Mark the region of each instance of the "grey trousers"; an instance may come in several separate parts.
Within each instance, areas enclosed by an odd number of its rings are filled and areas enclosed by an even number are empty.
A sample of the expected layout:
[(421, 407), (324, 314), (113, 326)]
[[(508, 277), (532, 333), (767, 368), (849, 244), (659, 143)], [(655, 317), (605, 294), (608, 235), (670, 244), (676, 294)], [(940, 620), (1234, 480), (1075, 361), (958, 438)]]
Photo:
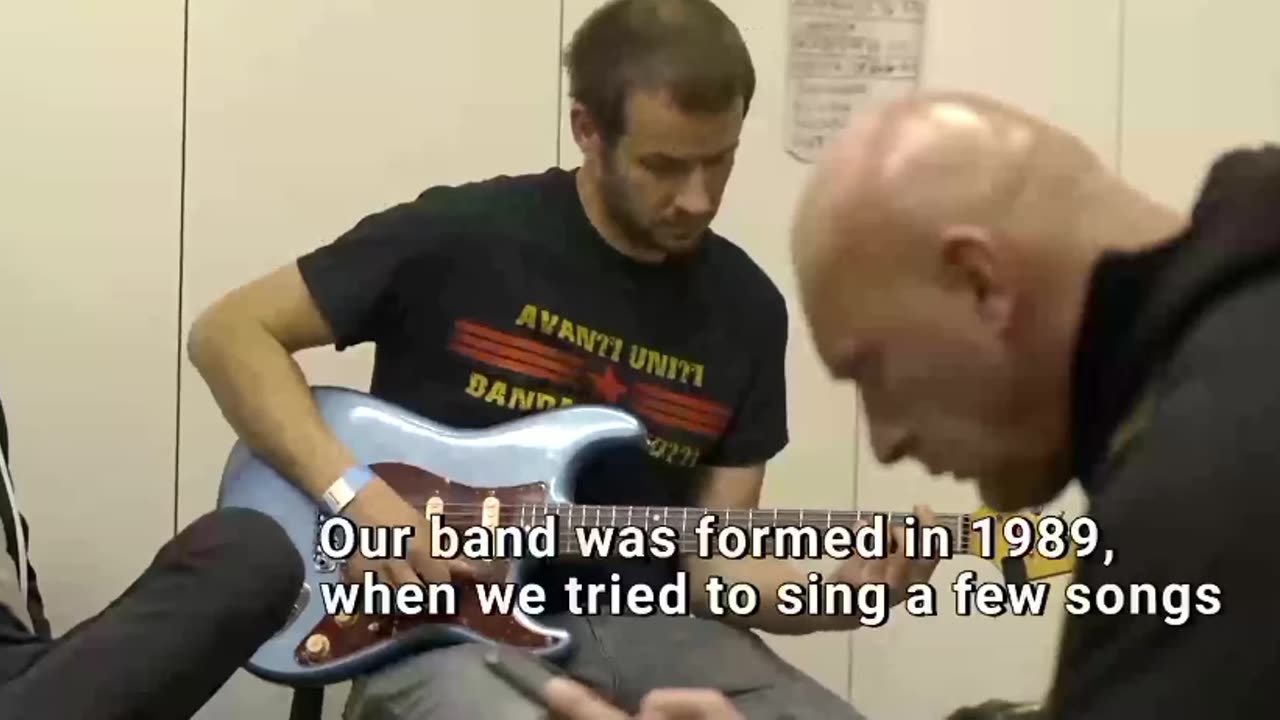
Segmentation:
[[(710, 687), (725, 693), (749, 720), (866, 720), (850, 704), (780, 658), (756, 634), (715, 621), (689, 617), (593, 617), (565, 616), (540, 618), (541, 622), (571, 631), (577, 651), (565, 665), (566, 674), (596, 690), (630, 713), (636, 712), (641, 698), (650, 690), (663, 687)], [(482, 664), (483, 645), (465, 644), (424, 653), (354, 683), (343, 718), (355, 720), (542, 720), (546, 713), (500, 681)]]

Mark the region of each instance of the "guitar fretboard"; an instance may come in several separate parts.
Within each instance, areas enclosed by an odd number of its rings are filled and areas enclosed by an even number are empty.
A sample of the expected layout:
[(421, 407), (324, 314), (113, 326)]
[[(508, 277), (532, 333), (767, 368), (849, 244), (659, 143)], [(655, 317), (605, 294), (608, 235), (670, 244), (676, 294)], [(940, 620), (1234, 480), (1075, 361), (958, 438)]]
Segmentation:
[[(659, 528), (668, 528), (681, 554), (699, 552), (699, 541), (696, 531), (707, 515), (715, 519), (709, 528), (714, 532), (726, 527), (740, 528), (743, 532), (734, 534), (750, 543), (764, 542), (770, 549), (780, 542), (790, 548), (824, 548), (829, 530), (842, 528), (850, 531), (835, 534), (837, 546), (850, 547), (854, 529), (862, 522), (870, 524), (876, 519), (888, 527), (914, 524), (921, 545), (938, 548), (938, 532), (945, 536), (941, 543), (951, 555), (970, 554), (970, 514), (935, 513), (933, 528), (925, 529), (910, 512), (841, 511), (821, 509), (723, 509), (686, 507), (549, 504), (518, 504), (502, 506), (497, 519), (498, 526), (513, 526), (527, 530), (545, 525), (549, 517), (554, 517), (557, 531), (557, 554), (580, 554), (582, 537), (611, 535), (614, 546), (626, 536), (606, 529), (636, 528), (648, 535)], [(454, 505), (442, 509), (447, 525), (474, 526), (483, 513), (480, 505)]]

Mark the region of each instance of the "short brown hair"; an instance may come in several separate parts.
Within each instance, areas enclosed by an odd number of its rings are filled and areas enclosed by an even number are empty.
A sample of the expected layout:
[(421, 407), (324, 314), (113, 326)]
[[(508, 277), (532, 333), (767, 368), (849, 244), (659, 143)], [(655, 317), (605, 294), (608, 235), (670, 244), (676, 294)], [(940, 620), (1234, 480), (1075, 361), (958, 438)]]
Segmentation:
[(680, 108), (690, 112), (719, 112), (741, 97), (744, 116), (754, 94), (756, 79), (752, 60), (736, 25), (711, 0), (612, 0), (593, 12), (575, 33), (565, 54), (570, 96), (585, 107), (599, 127), (607, 143), (612, 143), (625, 132), (626, 103), (634, 90), (667, 90)]

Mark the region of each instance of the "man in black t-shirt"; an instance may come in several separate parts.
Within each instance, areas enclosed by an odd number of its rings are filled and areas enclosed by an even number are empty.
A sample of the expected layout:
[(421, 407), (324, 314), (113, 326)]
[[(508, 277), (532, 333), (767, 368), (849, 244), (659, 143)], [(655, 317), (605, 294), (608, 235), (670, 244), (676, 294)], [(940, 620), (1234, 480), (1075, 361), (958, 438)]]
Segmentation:
[(1280, 629), (1270, 582), (1280, 581), (1280, 567), (1270, 555), (1280, 478), (1280, 146), (1235, 150), (1213, 161), (1189, 217), (1159, 205), (1106, 167), (1077, 137), (1006, 105), (970, 94), (923, 94), (862, 114), (821, 160), (795, 218), (794, 251), (799, 288), (815, 345), (834, 376), (858, 384), (875, 452), (882, 463), (914, 458), (932, 469), (975, 481), (986, 504), (1003, 512), (1047, 504), (1074, 478), (1088, 496), (1091, 524), (1075, 524), (1077, 583), (1066, 594), (1066, 626), (1045, 717), (1111, 720), (1275, 717), (1280, 669)]
[[(470, 429), (573, 403), (605, 403), (631, 410), (649, 429), (647, 452), (610, 455), (582, 472), (575, 501), (587, 503), (742, 508), (758, 504), (766, 463), (787, 445), (785, 370), (788, 317), (784, 299), (769, 277), (737, 246), (708, 229), (728, 180), (755, 82), (751, 60), (736, 28), (713, 3), (702, 0), (623, 0), (602, 6), (577, 33), (568, 54), (573, 133), (585, 157), (582, 166), (429, 188), (416, 198), (362, 219), (343, 236), (218, 301), (192, 327), (191, 356), (239, 437), (317, 500), (356, 462), (325, 428), (291, 354), (308, 347), (377, 344), (371, 392), (437, 422)], [(539, 619), (571, 630), (578, 650), (567, 669), (623, 707), (633, 710), (652, 687), (698, 685), (729, 692), (748, 717), (858, 718), (848, 703), (783, 662), (749, 629), (702, 617), (571, 617), (559, 592), (567, 579), (661, 586), (681, 567), (674, 561), (549, 563), (537, 581), (549, 591), (548, 614)], [(356, 684), (348, 710), (351, 717), (533, 718), (541, 713), (483, 669), (475, 644), (426, 653)], [(761, 611), (735, 623), (789, 634), (857, 627), (854, 617), (783, 616), (772, 599), (780, 582), (807, 582), (799, 568), (778, 560), (694, 561), (686, 561), (694, 603), (702, 615), (705, 579), (713, 574), (761, 588)], [(348, 563), (356, 578), (369, 570), (390, 581), (441, 580), (467, 568), (430, 558), (420, 529), (407, 559), (373, 562), (356, 555)], [(343, 512), (361, 524), (424, 526), (422, 518), (379, 479), (362, 488)], [(928, 578), (936, 562), (906, 562), (899, 554), (884, 562), (846, 562), (836, 578), (858, 582), (890, 576), (896, 586)]]

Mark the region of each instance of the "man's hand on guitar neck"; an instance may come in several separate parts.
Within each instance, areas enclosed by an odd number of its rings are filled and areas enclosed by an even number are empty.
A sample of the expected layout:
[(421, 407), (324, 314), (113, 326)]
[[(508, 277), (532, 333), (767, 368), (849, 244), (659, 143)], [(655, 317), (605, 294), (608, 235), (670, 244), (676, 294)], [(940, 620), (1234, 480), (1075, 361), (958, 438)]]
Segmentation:
[(432, 555), (429, 528), (422, 513), (417, 512), (382, 479), (374, 479), (362, 488), (342, 514), (361, 527), (413, 527), (414, 533), (407, 543), (407, 553), (404, 558), (368, 558), (357, 552), (348, 559), (345, 570), (349, 581), (360, 582), (369, 570), (375, 573), (378, 581), (394, 587), (403, 585), (429, 583), (447, 583), (455, 576), (474, 577), (474, 570), (462, 560), (437, 558)]
[[(848, 583), (856, 587), (868, 584), (884, 584), (890, 591), (890, 606), (895, 606), (905, 599), (908, 588), (913, 584), (929, 582), (940, 561), (941, 557), (929, 557), (913, 558), (906, 554), (905, 530), (900, 526), (889, 527), (890, 542), (884, 557), (866, 558), (855, 555), (842, 563), (835, 572), (835, 580)], [(922, 505), (914, 508), (913, 512), (919, 520), (919, 527), (937, 526), (937, 518), (930, 508)], [(858, 527), (871, 525), (866, 521), (858, 523)]]

